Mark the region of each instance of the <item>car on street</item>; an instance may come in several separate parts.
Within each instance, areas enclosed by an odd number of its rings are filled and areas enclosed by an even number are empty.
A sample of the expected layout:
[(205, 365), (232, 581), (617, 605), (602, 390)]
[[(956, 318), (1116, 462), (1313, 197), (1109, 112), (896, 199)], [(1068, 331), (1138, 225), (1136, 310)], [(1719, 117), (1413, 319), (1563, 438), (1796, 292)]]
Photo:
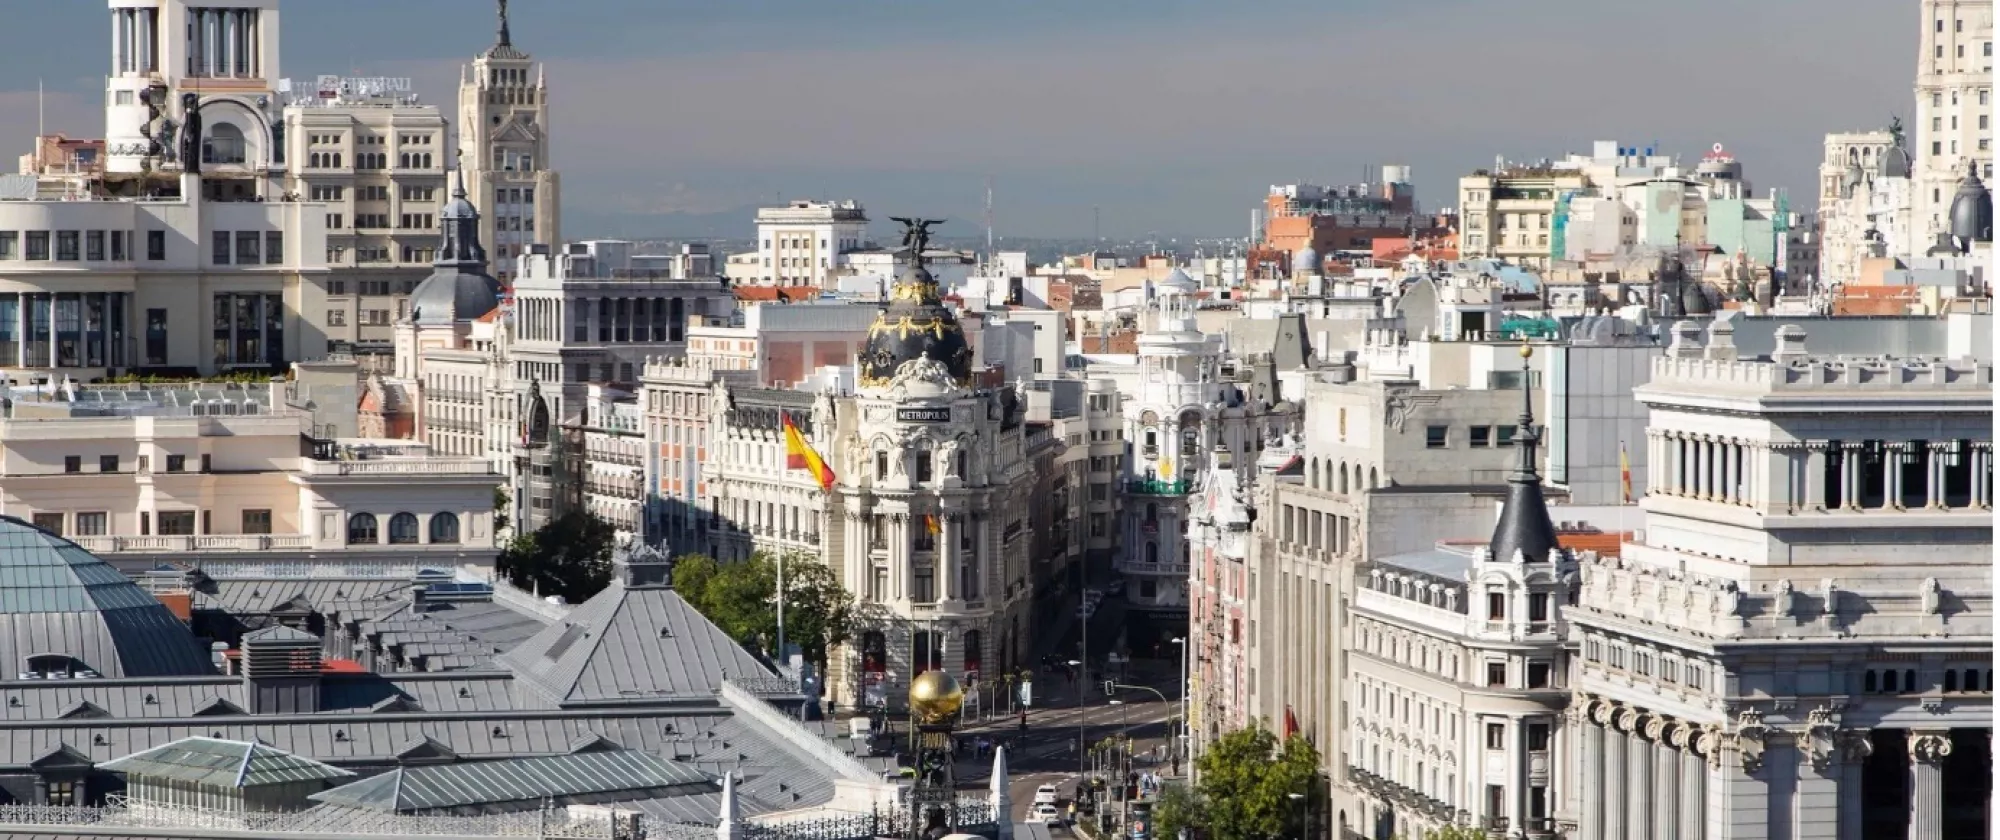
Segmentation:
[(1053, 806), (1059, 801), (1058, 788), (1054, 785), (1042, 785), (1037, 789), (1034, 799), (1034, 804), (1038, 806), (1045, 805)]
[(1054, 804), (1040, 804), (1035, 807), (1034, 815), (1037, 820), (1047, 825), (1058, 826), (1062, 824), (1063, 820), (1059, 811)]

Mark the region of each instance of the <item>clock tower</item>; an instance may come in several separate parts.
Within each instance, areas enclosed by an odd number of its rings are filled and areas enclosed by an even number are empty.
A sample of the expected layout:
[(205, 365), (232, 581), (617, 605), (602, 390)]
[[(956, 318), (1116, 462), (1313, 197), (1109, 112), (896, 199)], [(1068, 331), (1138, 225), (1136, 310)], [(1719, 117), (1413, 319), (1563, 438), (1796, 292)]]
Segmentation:
[(462, 72), (459, 100), (459, 137), (466, 189), (475, 205), (486, 209), (481, 221), (480, 238), (489, 246), (494, 276), (510, 287), (529, 245), (536, 243), (559, 244), (559, 175), (551, 169), (551, 129), (544, 69), (512, 44), (507, 0), (499, 0), (499, 24), (496, 44), (475, 58)]

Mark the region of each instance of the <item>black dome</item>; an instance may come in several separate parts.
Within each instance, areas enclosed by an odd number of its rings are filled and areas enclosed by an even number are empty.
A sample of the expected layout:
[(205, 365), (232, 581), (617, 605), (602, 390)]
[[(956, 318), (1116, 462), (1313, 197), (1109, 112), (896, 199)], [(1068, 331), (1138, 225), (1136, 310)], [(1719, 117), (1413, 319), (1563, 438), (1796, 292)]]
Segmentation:
[(1966, 243), (1991, 241), (1993, 208), (1991, 194), (1978, 176), (1975, 163), (1962, 180), (1950, 208), (1950, 231), (1953, 236)]
[(944, 365), (954, 383), (962, 386), (970, 382), (972, 353), (961, 326), (954, 314), (939, 298), (936, 280), (918, 261), (905, 267), (891, 290), (891, 301), (870, 328), (867, 343), (857, 361), (860, 382), (864, 385), (887, 385), (904, 363), (926, 358)]

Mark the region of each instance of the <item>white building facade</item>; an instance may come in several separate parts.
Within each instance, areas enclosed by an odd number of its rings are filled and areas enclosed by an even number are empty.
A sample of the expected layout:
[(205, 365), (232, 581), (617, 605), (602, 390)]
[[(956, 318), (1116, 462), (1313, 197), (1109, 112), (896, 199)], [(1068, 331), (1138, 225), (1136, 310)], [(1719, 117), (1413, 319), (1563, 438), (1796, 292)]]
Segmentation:
[(458, 107), (459, 151), (465, 159), (467, 188), (478, 206), (485, 208), (480, 237), (492, 250), (495, 276), (509, 284), (522, 269), (519, 262), (536, 243), (560, 243), (559, 174), (552, 168), (552, 129), (545, 70), (512, 43), (505, 2), (501, 3), (497, 42), (461, 70)]
[(1957, 183), (1973, 163), (1984, 180), (1992, 180), (1993, 3), (1989, 0), (1922, 0), (1920, 11), (1921, 30), (1916, 78), (1913, 223), (1905, 253), (1923, 253), (1941, 232), (1950, 232), (1949, 213)]

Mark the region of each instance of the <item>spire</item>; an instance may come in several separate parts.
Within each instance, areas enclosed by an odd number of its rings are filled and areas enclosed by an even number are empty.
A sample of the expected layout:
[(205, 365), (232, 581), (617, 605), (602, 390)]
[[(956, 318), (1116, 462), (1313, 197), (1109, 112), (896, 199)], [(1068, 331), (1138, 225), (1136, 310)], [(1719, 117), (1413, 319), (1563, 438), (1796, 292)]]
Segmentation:
[(498, 15), (499, 21), (497, 45), (501, 47), (511, 47), (511, 37), (508, 13), (508, 0), (498, 0)]
[(1524, 337), (1521, 347), (1523, 404), (1515, 440), (1517, 456), (1504, 504), (1490, 542), (1492, 561), (1514, 563), (1517, 553), (1527, 562), (1546, 562), (1549, 555), (1558, 545), (1556, 531), (1548, 511), (1537, 468), (1539, 439), (1532, 410), (1532, 371), (1530, 365), (1533, 349)]
[(726, 772), (724, 776), (718, 824), (716, 830), (717, 840), (736, 840), (739, 832), (740, 815), (733, 774)]
[(997, 840), (1012, 840), (1013, 836), (1012, 806), (1010, 792), (1010, 779), (1007, 768), (1005, 747), (996, 747), (990, 779), (989, 790), (990, 802), (993, 808), (998, 829)]

